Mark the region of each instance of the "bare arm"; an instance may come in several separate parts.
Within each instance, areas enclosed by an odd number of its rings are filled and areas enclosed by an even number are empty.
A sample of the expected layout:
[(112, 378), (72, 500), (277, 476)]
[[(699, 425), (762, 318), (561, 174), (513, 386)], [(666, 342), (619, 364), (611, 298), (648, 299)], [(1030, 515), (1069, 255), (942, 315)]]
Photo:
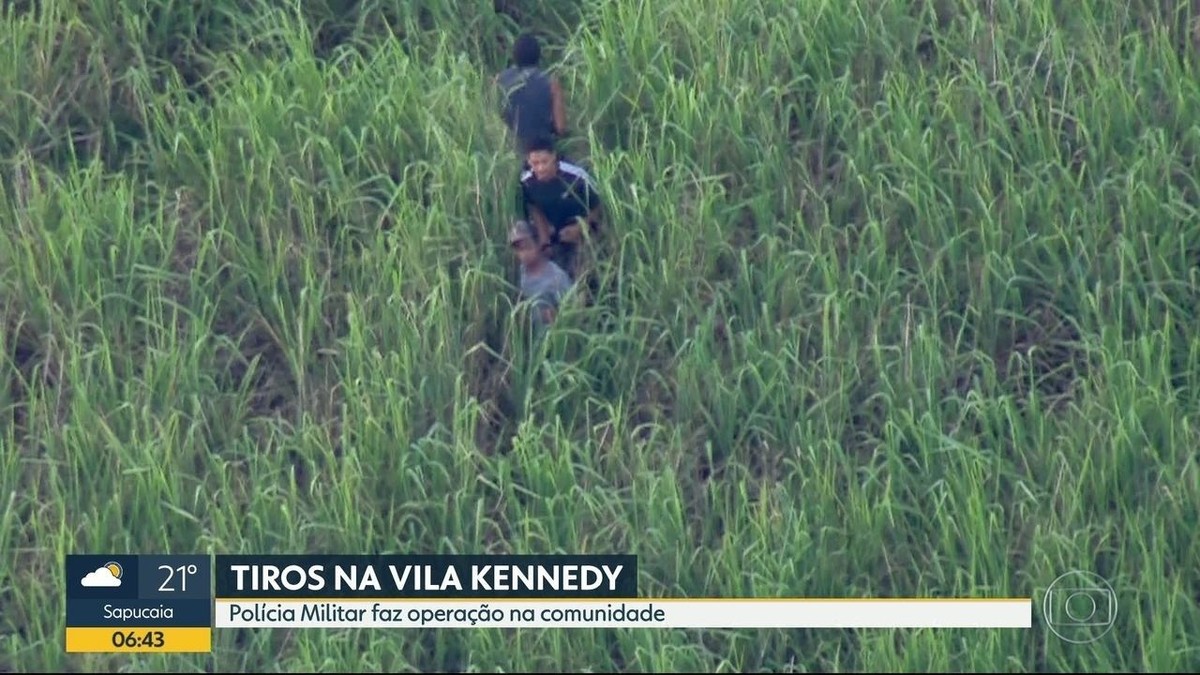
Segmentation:
[(551, 229), (548, 221), (541, 209), (531, 204), (529, 208), (531, 218), (535, 226), (539, 233), (539, 244), (544, 245), (551, 243)]
[(594, 233), (600, 229), (601, 225), (601, 220), (602, 210), (601, 206), (598, 204), (588, 211), (588, 220), (592, 227), (590, 228)]
[(565, 105), (563, 93), (561, 85), (557, 77), (553, 77), (551, 81), (552, 107), (555, 130), (560, 137), (566, 134), (567, 125)]
[(586, 217), (586, 221), (582, 218), (578, 218), (570, 225), (563, 227), (559, 232), (560, 239), (569, 243), (578, 243), (582, 238), (582, 233), (583, 225), (589, 225), (588, 230), (590, 234), (594, 234), (599, 230), (600, 224), (601, 206), (597, 203), (593, 208), (589, 210)]

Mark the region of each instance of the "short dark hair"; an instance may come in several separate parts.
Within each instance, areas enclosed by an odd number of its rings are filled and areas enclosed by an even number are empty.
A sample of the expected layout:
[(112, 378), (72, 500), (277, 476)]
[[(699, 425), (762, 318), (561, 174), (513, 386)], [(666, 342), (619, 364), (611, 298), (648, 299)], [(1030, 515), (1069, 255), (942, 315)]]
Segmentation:
[(540, 134), (531, 138), (524, 143), (524, 151), (526, 154), (538, 151), (544, 151), (557, 154), (555, 140), (549, 136), (544, 134)]
[(526, 67), (535, 66), (539, 63), (541, 56), (540, 44), (536, 38), (532, 34), (526, 33), (518, 37), (513, 46), (513, 58), (517, 67)]

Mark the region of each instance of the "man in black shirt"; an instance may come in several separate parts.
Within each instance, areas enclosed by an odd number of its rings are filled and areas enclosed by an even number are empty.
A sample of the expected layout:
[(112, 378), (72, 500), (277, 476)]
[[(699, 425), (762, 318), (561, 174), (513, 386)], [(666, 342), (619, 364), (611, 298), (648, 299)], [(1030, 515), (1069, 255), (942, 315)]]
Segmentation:
[(526, 219), (534, 224), (539, 234), (539, 242), (547, 251), (553, 260), (575, 280), (580, 272), (578, 261), (579, 247), (584, 239), (583, 227), (587, 225), (589, 236), (597, 233), (600, 225), (601, 202), (595, 186), (587, 172), (583, 168), (558, 158), (553, 140), (545, 136), (539, 136), (526, 144), (526, 155), (529, 166), (521, 175), (521, 191)]
[(501, 95), (501, 116), (517, 143), (516, 148), (519, 154), (523, 153), (523, 145), (539, 135), (547, 135), (560, 140), (566, 133), (566, 113), (562, 87), (558, 79), (541, 68), (541, 51), (539, 43), (532, 35), (523, 34), (516, 41), (513, 48), (513, 65), (498, 74), (493, 80)]

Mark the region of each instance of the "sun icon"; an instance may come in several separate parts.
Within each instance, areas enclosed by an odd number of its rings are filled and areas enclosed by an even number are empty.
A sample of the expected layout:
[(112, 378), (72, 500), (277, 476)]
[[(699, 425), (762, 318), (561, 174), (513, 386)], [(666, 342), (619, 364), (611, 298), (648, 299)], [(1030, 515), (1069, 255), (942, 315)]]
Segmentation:
[(115, 561), (110, 561), (103, 566), (108, 569), (115, 578), (120, 579), (123, 573), (122, 567)]

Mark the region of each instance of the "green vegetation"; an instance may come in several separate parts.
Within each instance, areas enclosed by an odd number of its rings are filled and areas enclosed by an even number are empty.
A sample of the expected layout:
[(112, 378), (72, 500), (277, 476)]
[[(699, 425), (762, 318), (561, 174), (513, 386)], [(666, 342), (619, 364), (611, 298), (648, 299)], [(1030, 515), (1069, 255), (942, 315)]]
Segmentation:
[[(681, 0), (576, 3), (422, 3), (327, 0), (287, 6), (130, 0), (6, 2), (0, 22), (0, 299), (3, 303), (0, 469), (0, 670), (426, 670), (975, 671), (1182, 671), (1200, 665), (1200, 477), (1196, 449), (1200, 439), (1200, 180), (1200, 24), (1184, 2)], [(1035, 628), (1027, 631), (514, 631), (217, 631), (212, 656), (79, 656), (63, 654), (62, 558), (68, 552), (628, 552), (640, 555), (643, 594), (683, 596), (1034, 596)], [(541, 30), (566, 87), (576, 142), (611, 206), (607, 267), (597, 303), (565, 307), (555, 331), (533, 354), (512, 338), (514, 262), (504, 245), (517, 170), (486, 91), (514, 33)], [(1049, 581), (1071, 568), (1095, 572), (1111, 582), (1121, 602), (1114, 631), (1090, 646), (1064, 643), (1044, 628), (1038, 602)]]

